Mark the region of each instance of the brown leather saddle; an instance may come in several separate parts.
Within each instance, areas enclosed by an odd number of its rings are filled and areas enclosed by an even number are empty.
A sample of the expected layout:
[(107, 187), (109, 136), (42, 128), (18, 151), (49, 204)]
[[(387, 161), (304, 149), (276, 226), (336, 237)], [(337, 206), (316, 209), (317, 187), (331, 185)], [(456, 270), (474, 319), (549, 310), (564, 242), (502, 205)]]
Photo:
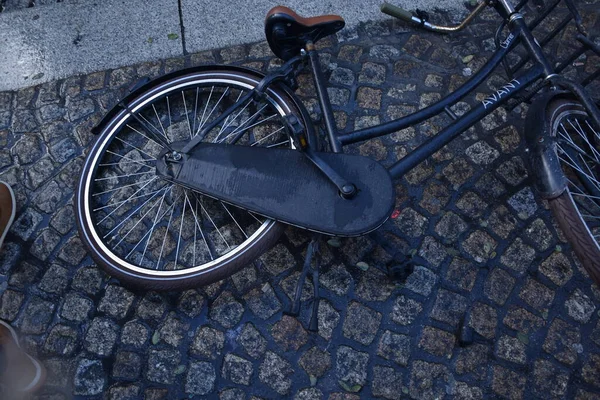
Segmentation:
[(265, 34), (270, 47), (274, 54), (286, 61), (299, 54), (301, 49), (305, 47), (308, 42), (316, 43), (319, 40), (340, 30), (345, 26), (345, 22), (342, 17), (335, 15), (326, 15), (308, 18), (301, 17), (288, 7), (282, 6), (278, 6), (271, 9), (268, 13), (265, 22)]

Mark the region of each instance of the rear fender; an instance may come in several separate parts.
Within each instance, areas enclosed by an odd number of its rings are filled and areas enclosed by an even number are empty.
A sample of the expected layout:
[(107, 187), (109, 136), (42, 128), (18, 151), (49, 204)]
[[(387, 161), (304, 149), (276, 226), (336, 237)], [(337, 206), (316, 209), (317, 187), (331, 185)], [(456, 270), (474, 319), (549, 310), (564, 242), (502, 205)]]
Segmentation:
[[(260, 72), (244, 67), (226, 65), (203, 65), (179, 70), (151, 80), (147, 78), (143, 78), (134, 85), (130, 93), (126, 96), (106, 114), (98, 124), (91, 129), (91, 132), (96, 135), (102, 132), (113, 117), (126, 109), (126, 105), (130, 104), (135, 98), (159, 84), (181, 75), (192, 73), (207, 71), (232, 70), (246, 73), (254, 76), (260, 81), (265, 75)], [(303, 104), (295, 95), (291, 89), (281, 82), (273, 84), (286, 92), (294, 102), (294, 104), (301, 113), (306, 121), (310, 121), (310, 116)], [(314, 143), (315, 137), (314, 128), (312, 124), (304, 124), (310, 144)]]

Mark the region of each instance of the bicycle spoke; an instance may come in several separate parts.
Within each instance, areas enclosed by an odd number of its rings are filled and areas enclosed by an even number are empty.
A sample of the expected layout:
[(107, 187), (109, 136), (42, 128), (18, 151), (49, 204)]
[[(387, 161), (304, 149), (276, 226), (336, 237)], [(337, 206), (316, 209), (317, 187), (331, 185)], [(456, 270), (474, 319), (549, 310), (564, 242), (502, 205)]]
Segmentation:
[(598, 162), (598, 156), (600, 156), (599, 152), (595, 150), (594, 146), (590, 143), (588, 138), (580, 124), (578, 120), (575, 120), (577, 127), (575, 127), (573, 123), (570, 119), (569, 122), (570, 124), (580, 137), (583, 139), (594, 155), (593, 159)]
[[(146, 242), (142, 256), (142, 261), (144, 257), (147, 250), (148, 245), (153, 232), (158, 222), (158, 216), (160, 213), (161, 208), (162, 210), (162, 205), (166, 196), (167, 193), (172, 190), (172, 189), (174, 185), (172, 183), (171, 186), (166, 190), (161, 199), (160, 205), (156, 215), (152, 226), (149, 232), (148, 240)], [(162, 219), (168, 210), (160, 217)]]
[(600, 216), (596, 216), (592, 215), (581, 214), (582, 217), (585, 218), (596, 220), (600, 220)]
[(159, 202), (158, 198), (155, 203), (146, 211), (134, 225), (125, 235), (123, 235), (119, 242), (115, 244), (115, 247), (120, 245), (123, 241), (145, 218), (156, 206)]
[(208, 99), (205, 105), (201, 119), (199, 125), (198, 131), (196, 131), (194, 136), (195, 136), (199, 133), (200, 129), (204, 126), (204, 117), (205, 117), (208, 106), (212, 97), (213, 92), (214, 90), (214, 86), (212, 86), (211, 89)]
[[(164, 136), (160, 130), (143, 115), (141, 113), (137, 113), (135, 117), (138, 122), (140, 122), (143, 127), (149, 126), (152, 130), (149, 129), (147, 133), (152, 136), (154, 136), (153, 129), (159, 136), (155, 138), (150, 138), (144, 135), (140, 132), (130, 127), (130, 128), (134, 130), (141, 135), (154, 142), (164, 147), (164, 143), (162, 143), (157, 139), (164, 137)], [(169, 143), (167, 138), (165, 136), (166, 143)]]
[(288, 145), (289, 143), (289, 141), (286, 141), (282, 142), (266, 146), (264, 147), (271, 148), (278, 147), (284, 145)]
[(121, 201), (114, 203), (109, 203), (101, 207), (93, 209), (94, 212), (107, 208), (111, 207), (116, 206), (123, 203), (124, 202), (141, 198), (151, 195), (155, 194), (155, 193), (160, 191), (165, 187), (161, 187), (161, 188), (157, 190), (154, 192), (149, 193), (140, 195), (133, 198)]
[[(158, 178), (156, 177), (155, 177), (149, 181), (135, 192), (130, 196), (128, 200), (132, 198), (133, 197), (147, 186), (152, 182)], [(97, 223), (100, 224), (114, 213), (124, 205), (126, 203), (123, 203), (112, 211), (112, 212), (106, 215), (102, 220)]]
[(104, 163), (97, 165), (100, 167), (105, 167), (114, 166), (125, 165), (138, 164), (144, 166), (142, 167), (154, 168), (154, 166), (149, 164), (145, 164), (137, 161), (122, 161), (120, 162)]
[(139, 173), (128, 174), (116, 176), (107, 177), (103, 178), (97, 178), (93, 181), (99, 182), (97, 181), (102, 181), (114, 179), (127, 178), (127, 177), (136, 176), (152, 173), (154, 172), (153, 170), (151, 171), (147, 171)]
[(169, 140), (165, 129), (159, 116), (155, 106), (156, 105), (152, 104), (153, 109), (160, 126), (163, 133), (163, 135), (168, 142), (170, 143), (170, 140)]
[[(213, 143), (215, 143), (219, 142), (219, 139), (222, 133), (241, 115), (252, 102), (251, 98), (246, 105), (229, 121), (231, 115), (228, 116), (223, 123), (216, 137), (213, 141)], [(241, 97), (241, 96), (243, 92), (240, 92), (240, 94), (237, 99), (236, 102), (237, 103)]]
[(156, 178), (157, 177), (153, 177), (153, 178), (143, 181), (137, 182), (132, 184), (124, 185), (119, 185), (119, 187), (112, 189), (107, 190), (102, 192), (96, 193), (93, 194), (92, 197), (98, 196), (115, 191), (121, 190), (121, 189), (129, 187), (138, 185), (143, 183), (150, 182)]
[(179, 233), (176, 250), (175, 260), (174, 269), (177, 269), (177, 263), (179, 252), (181, 240), (181, 238), (185, 216), (185, 212), (186, 206), (187, 204), (185, 200), (187, 199), (187, 192), (185, 191), (184, 190), (185, 198), (183, 202), (183, 208), (181, 217), (180, 222), (180, 226)]
[(108, 153), (119, 157), (125, 159), (135, 162), (139, 162), (144, 165), (151, 166), (153, 165), (151, 164), (146, 164), (142, 162), (147, 161), (149, 162), (152, 161), (156, 161), (156, 158), (144, 159), (139, 160), (133, 159), (129, 157), (119, 154), (109, 150), (105, 151)]
[(251, 146), (255, 146), (259, 144), (276, 134), (286, 128), (284, 127), (282, 127), (280, 128), (266, 136), (252, 143)]
[(561, 151), (569, 158), (568, 162), (565, 158), (559, 157), (560, 161), (561, 160), (567, 165), (575, 170), (580, 172), (583, 175), (589, 180), (594, 183), (600, 186), (600, 182), (594, 178), (594, 177), (587, 174), (583, 171), (582, 172), (581, 168), (576, 165), (577, 164), (568, 153), (564, 151), (561, 146), (558, 146)]
[(119, 137), (115, 137), (116, 140), (118, 140), (123, 143), (130, 146), (131, 147), (152, 158), (153, 156), (146, 152), (147, 151), (142, 150), (128, 142), (124, 140)]
[(225, 204), (221, 201), (220, 202), (220, 203), (234, 222), (235, 224), (240, 230), (247, 240), (248, 236), (249, 237), (242, 228), (238, 222), (234, 217)]
[(200, 132), (204, 125), (210, 118), (214, 111), (218, 106), (221, 102), (222, 100), (228, 92), (229, 91), (229, 87), (227, 87), (217, 102), (211, 110), (205, 121), (203, 122), (194, 136), (197, 136)]
[(172, 126), (173, 126), (172, 122), (170, 106), (169, 97), (170, 96), (166, 96), (167, 110), (168, 117), (169, 121), (169, 125), (168, 129), (171, 136), (172, 137), (173, 137)]
[(198, 107), (199, 88), (197, 86), (196, 90), (195, 101), (194, 112), (192, 120), (193, 124), (192, 128), (192, 132), (195, 132), (196, 123)]
[(201, 200), (200, 202), (197, 197), (196, 192), (193, 192), (196, 199), (199, 203), (202, 211), (206, 214), (210, 222), (217, 232), (229, 250), (231, 247), (220, 231), (219, 229), (214, 222), (210, 215), (205, 208)]
[[(198, 210), (197, 212), (198, 199), (196, 198), (195, 197), (196, 203), (195, 211), (191, 206), (191, 203), (188, 197), (188, 202), (190, 206), (190, 208), (193, 214), (195, 222), (195, 231), (196, 233), (196, 228), (198, 229), (207, 248), (211, 260), (214, 260), (214, 256), (206, 238), (198, 219)], [(195, 260), (195, 244), (194, 246), (194, 260)], [(195, 261), (194, 261), (194, 265), (195, 265)]]
[(183, 100), (184, 108), (185, 112), (185, 116), (189, 130), (190, 139), (192, 139), (193, 135), (188, 113), (186, 100), (185, 99), (185, 95), (184, 91), (181, 91), (182, 96)]
[(174, 202), (171, 207), (171, 212), (165, 233), (163, 237), (163, 239), (159, 256), (156, 264), (156, 268), (154, 269), (158, 270), (159, 263), (163, 253), (166, 240), (169, 230), (173, 215), (174, 209), (176, 202)]
[(586, 124), (593, 133), (594, 131), (594, 135), (599, 141), (600, 139), (600, 132), (596, 132), (595, 128), (590, 124), (589, 120), (585, 119)]
[(230, 137), (235, 134), (241, 135), (248, 130), (261, 124), (272, 119), (273, 118), (278, 116), (275, 114), (269, 117), (255, 123), (245, 128), (241, 131), (238, 131), (242, 126), (252, 119), (256, 117), (256, 116), (262, 109), (256, 113), (256, 114), (251, 117), (247, 119), (241, 124), (232, 132), (220, 141), (220, 143), (224, 142), (226, 140)]
[(112, 234), (112, 233), (126, 222), (142, 208), (153, 199), (156, 195), (156, 192), (155, 194), (144, 202), (136, 209), (132, 212), (130, 213), (128, 217), (124, 219), (105, 235), (104, 238)]

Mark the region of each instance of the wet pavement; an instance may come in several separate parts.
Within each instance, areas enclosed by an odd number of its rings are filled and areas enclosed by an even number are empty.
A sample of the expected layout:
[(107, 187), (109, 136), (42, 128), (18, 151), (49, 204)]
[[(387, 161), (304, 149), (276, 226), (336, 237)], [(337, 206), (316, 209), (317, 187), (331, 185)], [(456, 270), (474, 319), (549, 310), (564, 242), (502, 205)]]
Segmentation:
[[(519, 134), (527, 105), (510, 112), (500, 109), (397, 182), (396, 213), (375, 236), (330, 241), (324, 246), (318, 333), (307, 331), (313, 287), (309, 279), (305, 287), (303, 309), (298, 319), (287, 315), (310, 234), (291, 227), (271, 251), (230, 278), (204, 288), (180, 292), (158, 293), (133, 290), (104, 274), (90, 259), (77, 235), (73, 214), (73, 191), (86, 152), (93, 138), (89, 130), (137, 79), (204, 63), (228, 63), (266, 70), (280, 65), (264, 41), (69, 78), (0, 94), (0, 146), (0, 179), (9, 182), (17, 192), (17, 218), (0, 256), (0, 318), (10, 321), (22, 334), (24, 345), (47, 365), (50, 378), (39, 399), (89, 398), (132, 399), (210, 398), (233, 399), (287, 398), (304, 399), (413, 398), (600, 399), (600, 289), (591, 283), (562, 236), (544, 202), (535, 197), (525, 165), (525, 148)], [(347, 131), (385, 121), (426, 106), (452, 90), (478, 68), (493, 49), (494, 14), (486, 14), (465, 32), (449, 36), (415, 33), (395, 21), (369, 23), (318, 43), (339, 128)], [(350, 149), (390, 165), (451, 120), (444, 115), (424, 123)], [(392, 281), (381, 270), (393, 261), (384, 247), (416, 256), (421, 261), (405, 282)], [(460, 114), (505, 83), (506, 78), (496, 74), (454, 108)], [(301, 75), (299, 94), (315, 118), (320, 114), (309, 75)], [(586, 74), (598, 67), (599, 57), (578, 58), (572, 74)], [(597, 3), (584, 3), (586, 21), (598, 27)], [(570, 50), (571, 42), (566, 38), (552, 50), (559, 54)]]

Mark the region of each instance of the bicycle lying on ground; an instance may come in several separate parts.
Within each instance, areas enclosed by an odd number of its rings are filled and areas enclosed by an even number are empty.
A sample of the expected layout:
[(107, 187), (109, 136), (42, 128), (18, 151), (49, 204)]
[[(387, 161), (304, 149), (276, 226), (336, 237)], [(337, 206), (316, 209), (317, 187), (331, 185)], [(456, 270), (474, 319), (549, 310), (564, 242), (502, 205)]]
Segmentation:
[[(564, 0), (569, 15), (539, 43), (531, 33), (558, 4), (555, 0), (527, 24), (521, 11), (527, 0), (514, 7), (506, 0), (481, 1), (463, 23), (456, 27), (439, 27), (396, 7), (384, 4), (383, 11), (433, 31), (459, 30), (487, 6), (495, 8), (503, 21), (496, 34), (496, 50), (486, 64), (462, 86), (434, 104), (397, 120), (339, 135), (314, 43), (342, 29), (345, 21), (337, 16), (302, 18), (286, 7), (276, 7), (268, 13), (265, 24), (267, 40), (274, 53), (286, 63), (267, 75), (246, 68), (227, 66), (202, 66), (175, 72), (141, 85), (119, 103), (94, 130), (99, 135), (86, 160), (76, 197), (77, 222), (84, 242), (97, 263), (121, 280), (150, 289), (182, 289), (211, 283), (233, 274), (269, 249), (279, 239), (285, 223), (317, 232), (307, 252), (302, 281), (317, 249), (319, 235), (359, 236), (378, 229), (392, 214), (395, 196), (393, 182), (500, 106), (527, 101), (537, 94), (529, 112), (524, 135), (528, 145), (530, 170), (536, 189), (549, 203), (563, 231), (591, 277), (600, 284), (600, 112), (584, 87), (598, 77), (600, 69), (578, 83), (562, 77), (561, 72), (588, 49), (600, 55), (600, 48), (588, 36), (572, 0)], [(445, 112), (451, 117), (452, 123), (387, 169), (367, 157), (344, 154), (342, 147), (401, 130)], [(294, 94), (297, 75), (307, 64), (311, 67), (327, 137), (322, 141), (302, 102)], [(460, 117), (450, 108), (475, 89), (500, 65), (504, 65), (509, 77), (504, 85)], [(543, 45), (564, 30), (568, 22), (575, 23), (577, 44), (574, 52), (561, 63), (553, 65), (543, 53)], [(527, 51), (515, 65), (508, 65), (507, 56), (519, 46)]]

